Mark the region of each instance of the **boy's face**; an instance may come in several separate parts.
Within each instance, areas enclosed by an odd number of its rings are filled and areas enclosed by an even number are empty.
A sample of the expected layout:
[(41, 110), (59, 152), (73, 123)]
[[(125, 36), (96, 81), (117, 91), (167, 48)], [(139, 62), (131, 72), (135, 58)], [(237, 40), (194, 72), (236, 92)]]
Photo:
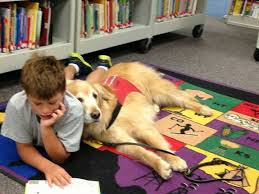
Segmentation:
[(30, 95), (28, 95), (28, 100), (31, 105), (32, 109), (32, 111), (38, 115), (41, 119), (45, 120), (50, 119), (53, 112), (60, 108), (60, 104), (63, 103), (64, 95), (64, 93), (59, 93), (57, 94), (51, 98), (47, 100), (44, 100), (36, 98)]

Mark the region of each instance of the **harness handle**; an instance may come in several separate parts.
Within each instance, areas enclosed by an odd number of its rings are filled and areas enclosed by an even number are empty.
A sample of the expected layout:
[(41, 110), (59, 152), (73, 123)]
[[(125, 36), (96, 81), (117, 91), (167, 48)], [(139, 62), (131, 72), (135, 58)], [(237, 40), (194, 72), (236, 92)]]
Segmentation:
[[(229, 162), (222, 160), (218, 158), (214, 158), (212, 161), (199, 164), (183, 172), (182, 173), (186, 179), (192, 182), (199, 183), (206, 183), (218, 181), (242, 181), (244, 177), (243, 178), (244, 168), (243, 166), (237, 166)], [(211, 179), (198, 179), (192, 178), (193, 172), (198, 169), (204, 166), (212, 166), (217, 165), (221, 165), (223, 164), (227, 166), (231, 166), (236, 167), (240, 170), (242, 171), (242, 176), (235, 178), (221, 178), (215, 179), (217, 178)]]

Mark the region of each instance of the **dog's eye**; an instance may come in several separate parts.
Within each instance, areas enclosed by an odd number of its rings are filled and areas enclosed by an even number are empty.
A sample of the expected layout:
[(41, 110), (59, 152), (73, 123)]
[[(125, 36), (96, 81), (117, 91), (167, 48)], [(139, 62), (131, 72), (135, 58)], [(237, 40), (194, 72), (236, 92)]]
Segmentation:
[(109, 99), (105, 97), (103, 97), (101, 98), (105, 101), (109, 101)]
[(97, 94), (93, 93), (93, 97), (96, 99), (97, 98)]
[(82, 99), (84, 98), (79, 97), (77, 99), (81, 102), (85, 101)]

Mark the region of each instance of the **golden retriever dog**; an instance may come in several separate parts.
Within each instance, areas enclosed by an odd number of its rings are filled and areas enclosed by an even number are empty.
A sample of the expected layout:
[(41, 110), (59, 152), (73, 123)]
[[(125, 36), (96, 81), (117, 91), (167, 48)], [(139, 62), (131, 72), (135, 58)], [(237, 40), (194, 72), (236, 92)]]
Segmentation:
[[(154, 147), (168, 151), (173, 152), (168, 143), (156, 129), (154, 121), (157, 113), (159, 112), (159, 107), (172, 106), (178, 106), (193, 110), (197, 113), (208, 116), (213, 113), (210, 108), (201, 104), (193, 97), (184, 91), (180, 90), (171, 82), (162, 78), (158, 72), (138, 62), (120, 63), (111, 67), (107, 72), (107, 77), (118, 76), (134, 84), (140, 92), (131, 92), (125, 97), (124, 102), (114, 122), (110, 125), (113, 113), (118, 103), (118, 99), (110, 86), (103, 84), (96, 84), (92, 85), (83, 80), (74, 80), (67, 85), (68, 90), (82, 102), (85, 112), (85, 124), (83, 138), (91, 137), (99, 141), (104, 142), (113, 143), (130, 142), (134, 143), (141, 142)], [(187, 169), (187, 165), (185, 161), (179, 157), (161, 152), (153, 152), (140, 146), (130, 145), (122, 145), (115, 147), (118, 151), (153, 168), (163, 179), (167, 179), (171, 177), (173, 171), (183, 171)]]

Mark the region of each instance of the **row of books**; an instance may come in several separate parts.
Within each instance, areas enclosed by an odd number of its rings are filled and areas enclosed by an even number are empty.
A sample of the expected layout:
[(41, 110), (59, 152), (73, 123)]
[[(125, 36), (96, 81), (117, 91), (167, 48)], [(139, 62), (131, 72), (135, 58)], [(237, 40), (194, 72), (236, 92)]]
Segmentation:
[(106, 33), (111, 33), (116, 30), (133, 26), (132, 19), (132, 15), (134, 4), (134, 0), (81, 0), (81, 27), (80, 34), (81, 38), (91, 37), (93, 34)]
[(259, 1), (257, 0), (233, 0), (229, 11), (229, 15), (240, 16), (247, 16), (252, 17), (258, 19), (259, 19)]
[(158, 22), (162, 21), (176, 17), (182, 17), (186, 16), (193, 15), (196, 13), (197, 4), (198, 0), (157, 0), (157, 4), (156, 19)]
[(0, 4), (0, 48), (1, 52), (6, 53), (12, 52), (15, 50), (27, 48), (34, 49), (40, 46), (44, 46), (50, 44), (50, 34), (51, 12), (50, 1), (45, 0), (41, 4), (38, 2), (28, 2), (30, 1), (13, 3), (13, 2)]

